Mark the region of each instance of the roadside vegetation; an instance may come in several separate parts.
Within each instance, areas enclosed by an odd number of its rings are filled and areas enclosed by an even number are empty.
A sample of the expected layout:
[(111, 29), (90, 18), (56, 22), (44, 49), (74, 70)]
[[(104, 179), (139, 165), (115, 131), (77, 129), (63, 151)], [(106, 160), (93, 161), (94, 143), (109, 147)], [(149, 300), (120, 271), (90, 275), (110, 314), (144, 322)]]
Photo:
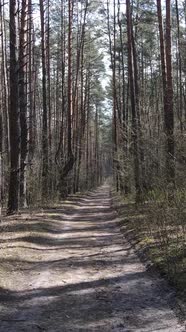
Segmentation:
[(142, 259), (146, 261), (148, 267), (154, 268), (169, 280), (170, 283), (176, 287), (179, 297), (184, 301), (186, 301), (186, 227), (185, 223), (186, 217), (185, 201), (186, 191), (175, 191), (174, 198), (170, 203), (168, 192), (158, 191), (152, 191), (148, 196), (149, 199), (144, 203), (137, 206), (130, 195), (125, 198), (113, 192), (113, 203), (121, 218), (120, 225), (127, 238), (138, 252)]

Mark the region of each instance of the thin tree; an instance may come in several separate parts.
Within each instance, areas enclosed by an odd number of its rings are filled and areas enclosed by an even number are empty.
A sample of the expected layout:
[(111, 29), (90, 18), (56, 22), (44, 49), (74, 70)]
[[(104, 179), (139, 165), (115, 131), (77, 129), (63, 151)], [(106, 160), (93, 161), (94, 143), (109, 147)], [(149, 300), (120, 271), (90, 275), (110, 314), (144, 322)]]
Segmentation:
[(20, 141), (19, 120), (18, 97), (19, 97), (18, 92), (18, 65), (17, 42), (17, 13), (16, 0), (10, 0), (9, 6), (10, 18), (10, 25), (9, 23), (10, 31), (10, 77), (9, 81), (10, 87), (9, 125), (10, 127), (10, 172), (9, 187), (8, 210), (8, 214), (12, 214), (18, 210), (19, 197), (19, 155), (20, 149), (19, 145)]
[(165, 45), (163, 28), (162, 11), (161, 0), (157, 0), (157, 9), (159, 26), (160, 46), (161, 60), (161, 64), (163, 87), (164, 114), (164, 124), (166, 139), (166, 176), (167, 184), (174, 184), (175, 180), (175, 162), (174, 157), (175, 159), (174, 134), (174, 121), (173, 98), (173, 94), (172, 71), (172, 61), (171, 38), (171, 15), (170, 0), (166, 0), (166, 45)]
[(171, 38), (171, 7), (170, 0), (166, 0), (166, 53), (167, 75), (167, 88), (166, 103), (165, 126), (165, 131), (167, 138), (167, 148), (166, 161), (167, 177), (168, 185), (169, 183), (174, 185), (175, 179), (175, 155), (174, 132), (174, 121), (173, 98), (173, 93), (172, 70), (172, 61)]
[(21, 23), (20, 27), (19, 48), (19, 98), (20, 118), (21, 138), (21, 142), (20, 146), (21, 150), (20, 173), (20, 204), (25, 207), (27, 206), (26, 197), (26, 172), (27, 154), (28, 150), (27, 143), (27, 134), (28, 136), (27, 129), (27, 75), (26, 71), (27, 61), (26, 47), (27, 41), (27, 33), (26, 29), (27, 25), (26, 19), (27, 21), (27, 0), (22, 0), (21, 11)]
[(139, 202), (141, 199), (142, 192), (140, 174), (140, 167), (138, 139), (138, 121), (137, 108), (136, 101), (134, 75), (135, 68), (134, 67), (135, 60), (133, 57), (133, 41), (132, 24), (131, 7), (130, 0), (127, 0), (126, 3), (127, 26), (128, 46), (128, 66), (130, 93), (131, 108), (132, 114), (132, 134), (133, 144), (134, 166), (134, 175), (135, 179), (136, 197), (136, 202)]
[(42, 196), (43, 198), (47, 196), (48, 188), (48, 119), (47, 98), (47, 84), (46, 79), (47, 75), (46, 64), (46, 47), (45, 43), (46, 39), (45, 32), (45, 15), (44, 4), (43, 0), (40, 0), (40, 9), (41, 31), (41, 41), (42, 63), (42, 101), (43, 111), (42, 132), (42, 148), (43, 152), (42, 171)]

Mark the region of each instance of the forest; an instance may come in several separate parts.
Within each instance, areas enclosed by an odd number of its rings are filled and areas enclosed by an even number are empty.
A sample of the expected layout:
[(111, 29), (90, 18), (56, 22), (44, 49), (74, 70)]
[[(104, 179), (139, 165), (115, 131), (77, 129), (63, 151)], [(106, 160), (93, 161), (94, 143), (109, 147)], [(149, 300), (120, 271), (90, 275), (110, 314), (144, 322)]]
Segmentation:
[[(0, 225), (0, 308), (2, 303), (2, 313), (0, 317), (0, 331), (93, 331), (167, 331), (171, 332), (184, 331), (183, 323), (186, 311), (186, 145), (186, 0), (0, 0)], [(167, 292), (163, 288), (157, 276), (152, 289), (148, 290), (151, 277), (157, 274), (169, 283)], [(144, 273), (142, 266), (151, 271), (143, 276), (128, 279), (128, 289), (122, 278), (126, 274)], [(133, 315), (127, 307), (129, 302), (141, 321), (131, 319)], [(169, 286), (175, 290), (176, 296), (164, 302), (170, 293)], [(82, 292), (94, 288), (93, 299)], [(113, 299), (114, 313), (107, 303), (110, 295)], [(60, 273), (65, 281), (65, 300), (60, 278)], [(47, 299), (54, 298), (46, 308), (41, 296)], [(42, 321), (42, 310), (52, 316)], [(150, 305), (142, 308), (139, 304), (141, 298)], [(70, 296), (81, 290), (83, 295), (75, 295), (71, 304)], [(102, 256), (92, 259), (88, 267), (88, 256)], [(148, 310), (153, 319), (150, 323), (146, 316)], [(128, 312), (129, 318), (121, 318), (122, 312)], [(128, 245), (134, 253), (126, 254)], [(60, 307), (64, 307), (65, 314), (61, 316)], [(25, 282), (29, 276), (32, 287)], [(144, 281), (140, 295), (140, 280)], [(166, 312), (170, 320), (163, 316), (161, 312)], [(74, 310), (74, 317), (69, 324), (72, 311)], [(155, 302), (156, 297), (159, 302), (159, 310)], [(60, 260), (68, 260), (65, 266)], [(162, 297), (157, 290), (158, 286), (162, 292)], [(36, 270), (41, 276), (35, 277)], [(7, 309), (10, 300), (11, 310)], [(116, 289), (112, 289), (113, 281)], [(35, 318), (38, 309), (39, 316)]]

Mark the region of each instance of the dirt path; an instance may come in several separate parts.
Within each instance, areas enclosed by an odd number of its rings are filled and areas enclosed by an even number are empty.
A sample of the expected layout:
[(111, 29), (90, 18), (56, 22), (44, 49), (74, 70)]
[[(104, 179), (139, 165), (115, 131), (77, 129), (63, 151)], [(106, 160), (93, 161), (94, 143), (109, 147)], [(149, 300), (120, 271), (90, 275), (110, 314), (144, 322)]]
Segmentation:
[[(152, 331), (175, 332), (186, 331), (178, 323), (176, 316), (168, 304), (173, 295), (162, 286), (163, 282), (149, 275), (119, 231), (116, 225), (117, 216), (111, 205), (108, 187), (104, 186), (96, 191), (78, 198), (74, 197), (68, 201), (60, 208), (47, 210), (32, 217), (22, 217), (22, 221), (10, 221), (5, 233), (1, 236), (0, 265), (5, 269), (1, 272), (0, 307), (0, 332), (12, 332), (25, 331), (29, 332), (42, 331), (58, 332), (73, 331), (103, 331), (127, 332), (136, 331), (141, 332)], [(3, 271), (8, 271), (6, 278)]]

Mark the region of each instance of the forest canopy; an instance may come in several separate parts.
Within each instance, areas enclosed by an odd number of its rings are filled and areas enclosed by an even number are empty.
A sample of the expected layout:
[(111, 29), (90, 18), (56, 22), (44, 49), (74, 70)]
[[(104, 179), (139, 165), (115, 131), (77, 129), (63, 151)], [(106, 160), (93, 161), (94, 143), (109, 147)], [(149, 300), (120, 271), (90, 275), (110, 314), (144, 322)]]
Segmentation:
[(1, 197), (2, 206), (8, 206), (8, 213), (14, 213), (21, 207), (44, 204), (48, 201), (54, 201), (65, 197), (70, 193), (87, 190), (96, 187), (113, 174), (115, 188), (122, 193), (131, 194), (138, 203), (148, 199), (150, 193), (163, 189), (167, 191), (170, 199), (175, 191), (182, 191), (185, 185), (185, 158), (186, 80), (186, 56), (185, 52), (186, 36), (186, 1), (137, 0), (124, 2), (119, 0), (101, 1), (93, 0), (77, 1), (49, 0), (34, 2), (29, 0), (0, 1), (0, 68), (1, 72), (0, 87), (0, 113)]

